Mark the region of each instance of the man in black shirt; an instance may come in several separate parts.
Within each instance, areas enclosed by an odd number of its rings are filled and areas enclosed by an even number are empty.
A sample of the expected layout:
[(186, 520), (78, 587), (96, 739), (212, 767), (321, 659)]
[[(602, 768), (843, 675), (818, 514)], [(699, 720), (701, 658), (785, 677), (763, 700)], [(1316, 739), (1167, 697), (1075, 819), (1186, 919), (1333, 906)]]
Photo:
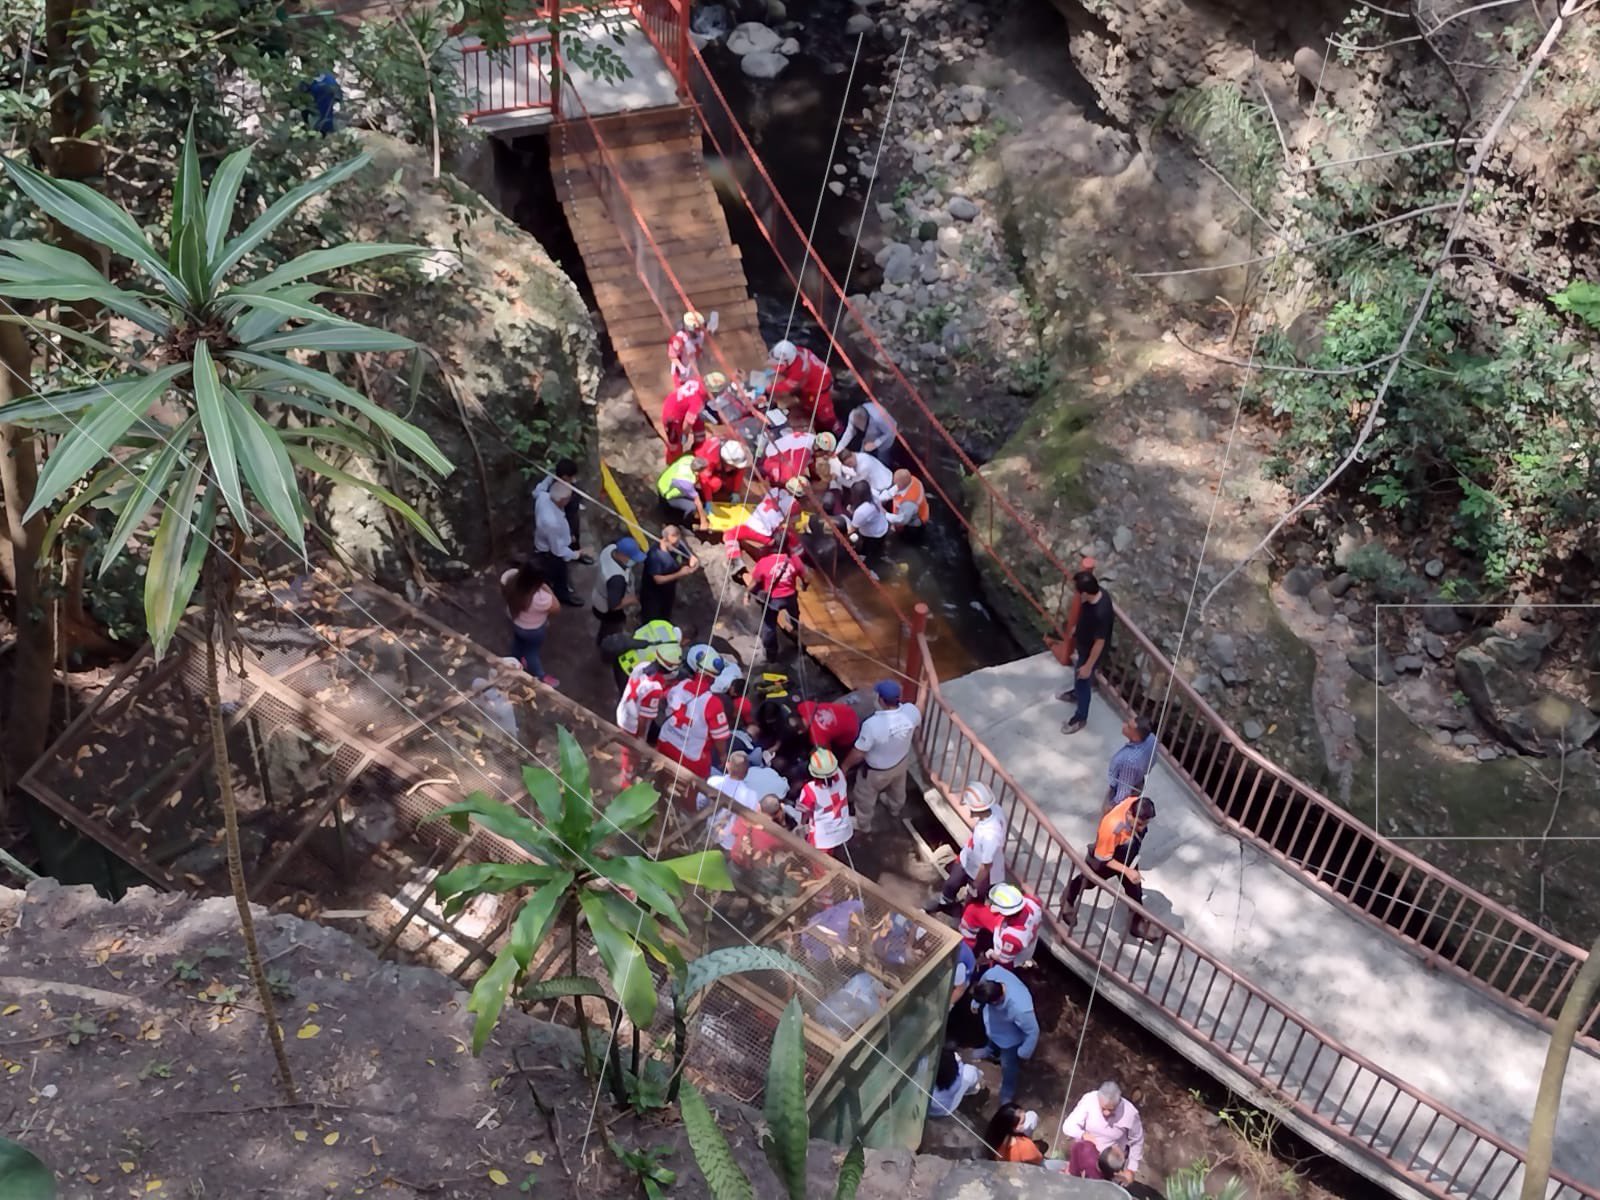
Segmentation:
[(1086, 723), (1092, 696), (1094, 675), (1099, 668), (1109, 647), (1115, 622), (1113, 603), (1109, 594), (1101, 588), (1095, 575), (1090, 570), (1080, 570), (1074, 577), (1074, 586), (1081, 599), (1080, 611), (1073, 633), (1075, 654), (1073, 687), (1056, 695), (1058, 700), (1075, 702), (1073, 718), (1062, 726), (1062, 733), (1073, 734), (1083, 729)]
[(658, 543), (651, 548), (644, 560), (639, 592), (641, 620), (646, 623), (658, 619), (671, 621), (677, 581), (699, 568), (699, 559), (687, 550), (681, 528), (673, 525), (663, 526)]

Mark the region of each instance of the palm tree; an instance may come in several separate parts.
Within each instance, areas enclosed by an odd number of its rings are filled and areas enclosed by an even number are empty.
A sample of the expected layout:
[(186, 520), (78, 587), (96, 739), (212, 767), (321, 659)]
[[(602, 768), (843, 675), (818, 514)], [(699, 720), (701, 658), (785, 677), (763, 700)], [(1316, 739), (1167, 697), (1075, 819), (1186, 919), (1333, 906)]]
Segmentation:
[(287, 1096), (295, 1095), (292, 1076), (254, 933), (239, 850), (237, 815), (218, 687), (217, 654), (232, 644), (231, 599), (239, 577), (239, 551), (263, 520), (275, 537), (304, 555), (308, 513), (296, 468), (369, 491), (438, 546), (428, 525), (400, 497), (341, 471), (324, 453), (378, 456), (396, 442), (436, 472), (449, 473), (451, 464), (425, 433), (301, 358), (322, 353), (411, 351), (410, 340), (344, 318), (316, 302), (326, 285), (308, 281), (314, 275), (414, 249), (387, 243), (346, 243), (304, 253), (269, 271), (256, 270), (253, 256), (302, 205), (358, 172), (368, 158), (361, 154), (289, 190), (230, 238), (251, 151), (230, 153), (205, 185), (191, 128), (182, 146), (164, 252), (125, 210), (80, 181), (51, 179), (17, 160), (0, 160), (9, 180), (48, 217), (78, 240), (126, 261), (131, 282), (114, 284), (86, 257), (43, 241), (0, 241), (0, 297), (105, 309), (139, 331), (122, 345), (106, 346), (62, 324), (50, 332), (94, 346), (130, 369), (114, 378), (0, 405), (0, 422), (58, 435), (39, 473), (27, 521), (61, 500), (51, 528), (91, 503), (107, 511), (114, 523), (101, 569), (103, 575), (159, 509), (145, 577), (144, 612), (156, 655), (165, 652), (197, 591), (202, 599), (214, 773), (223, 809), (228, 869), (249, 967)]

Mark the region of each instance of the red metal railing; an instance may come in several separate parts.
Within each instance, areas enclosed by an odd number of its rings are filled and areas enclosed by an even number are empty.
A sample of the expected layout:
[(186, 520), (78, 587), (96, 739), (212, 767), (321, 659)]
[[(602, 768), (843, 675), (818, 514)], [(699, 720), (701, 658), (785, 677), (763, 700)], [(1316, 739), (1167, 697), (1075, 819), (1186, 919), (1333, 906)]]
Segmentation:
[(460, 62), (461, 88), (469, 119), (510, 112), (543, 109), (555, 111), (558, 97), (557, 85), (548, 67), (553, 60), (554, 42), (552, 35), (546, 32), (511, 39), (503, 50), (491, 50), (485, 45), (463, 45)]
[(687, 67), (690, 50), (690, 0), (632, 0), (630, 6), (676, 79), (682, 84), (687, 76)]
[[(1256, 752), (1181, 678), (1174, 678), (1170, 697), (1159, 696), (1174, 668), (1149, 637), (1120, 612), (1119, 620), (1139, 649), (1135, 657), (1124, 652), (1107, 664), (1106, 681), (1128, 709), (1155, 715), (1166, 704), (1162, 746), (1231, 828), (1418, 952), (1429, 966), (1442, 966), (1523, 1013), (1550, 1024), (1587, 953), (1380, 836), (1324, 795)], [(746, 163), (750, 170), (729, 172), (744, 205), (844, 367), (900, 420), (900, 444), (923, 478), (970, 535), (970, 540), (1033, 610), (1042, 629), (1054, 628), (1057, 619), (1000, 547), (996, 529), (1018, 529), (1033, 570), (1055, 575), (1057, 586), (1068, 587), (1072, 570), (1057, 557), (1033, 522), (1000, 492), (944, 427), (897, 365), (805, 236), (698, 51), (689, 48), (686, 88), (710, 144), (722, 158)], [(973, 515), (950, 494), (962, 477), (978, 481)], [(1600, 1007), (1597, 1003), (1583, 1025), (1583, 1044), (1600, 1050)], [(1162, 688), (1140, 684), (1147, 674)]]
[[(1054, 942), (1129, 1001), (1132, 1010), (1153, 1009), (1192, 1043), (1200, 1058), (1219, 1061), (1257, 1087), (1261, 1103), (1285, 1105), (1298, 1118), (1414, 1188), (1438, 1199), (1510, 1200), (1519, 1194), (1525, 1153), (1510, 1142), (1400, 1080), (1274, 999), (1114, 888), (1090, 887), (1082, 894), (1077, 925), (1069, 930), (1056, 915), (1071, 875), (1084, 870), (1083, 860), (945, 700), (925, 644), (915, 656), (923, 718), (914, 742), (922, 766), (947, 799), (972, 780), (987, 782), (1008, 819), (1006, 864), (1011, 877), (1043, 902)], [(1600, 1191), (1553, 1171), (1546, 1200), (1594, 1199)], [(1122, 936), (1127, 919), (1136, 913), (1162, 931), (1162, 940), (1154, 945)]]

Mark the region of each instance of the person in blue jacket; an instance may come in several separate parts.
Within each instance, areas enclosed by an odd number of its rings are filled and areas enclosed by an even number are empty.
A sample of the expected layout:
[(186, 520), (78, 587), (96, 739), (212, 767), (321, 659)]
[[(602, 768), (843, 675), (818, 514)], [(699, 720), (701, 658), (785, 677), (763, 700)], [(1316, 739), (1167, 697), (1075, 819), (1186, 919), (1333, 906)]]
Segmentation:
[(971, 991), (973, 1004), (982, 1008), (988, 1044), (971, 1057), (981, 1060), (998, 1060), (1001, 1066), (1001, 1080), (998, 1101), (1002, 1106), (1015, 1100), (1023, 1061), (1031, 1058), (1037, 1045), (1040, 1031), (1030, 991), (1010, 969), (991, 965)]

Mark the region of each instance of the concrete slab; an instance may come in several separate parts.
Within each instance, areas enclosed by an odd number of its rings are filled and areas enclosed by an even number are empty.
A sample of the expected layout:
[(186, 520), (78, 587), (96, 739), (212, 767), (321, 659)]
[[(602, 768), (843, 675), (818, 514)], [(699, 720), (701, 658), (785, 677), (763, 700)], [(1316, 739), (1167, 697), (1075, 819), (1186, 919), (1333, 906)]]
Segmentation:
[[(1524, 1144), (1547, 1039), (1545, 1031), (1450, 976), (1430, 972), (1414, 953), (1302, 881), (1298, 875), (1222, 828), (1186, 783), (1158, 760), (1147, 790), (1159, 807), (1142, 856), (1148, 906), (1168, 923), (1279, 1002), (1407, 1084), (1516, 1145)], [(1121, 742), (1119, 715), (1098, 696), (1087, 729), (1069, 738), (1059, 731), (1071, 708), (1053, 697), (1067, 684), (1067, 673), (1047, 653), (980, 671), (943, 684), (944, 696), (1065, 837), (1081, 845), (1090, 842), (1105, 791), (1104, 766)], [(1555, 1154), (1556, 1167), (1600, 1192), (1600, 1060), (1577, 1053), (1569, 1065)], [(1215, 1018), (1222, 1036), (1254, 1029), (1263, 1010), (1208, 995), (1208, 1001), (1185, 1001), (1203, 1029)], [(1374, 1109), (1341, 1122), (1369, 1132), (1384, 1120)], [(1429, 1135), (1403, 1129), (1390, 1132), (1407, 1146)], [(1193, 970), (1164, 949), (1171, 970)], [(1346, 1085), (1343, 1075), (1325, 1090), (1336, 1097)], [(1303, 1065), (1320, 1090), (1317, 1063)], [(1132, 955), (1113, 938), (1108, 953)], [(1356, 1087), (1352, 1107), (1364, 1097)]]
[[(550, 98), (548, 46), (515, 46), (499, 55), (476, 51), (482, 41), (471, 37), (451, 39), (450, 46), (463, 57), (462, 87), (467, 110), (503, 107), (525, 101), (531, 105), (476, 117), (473, 124), (492, 133), (522, 132), (552, 124), (556, 115), (540, 102)], [(625, 78), (609, 81), (584, 70), (572, 69), (570, 86), (562, 87), (559, 106), (568, 117), (586, 109), (593, 117), (677, 104), (676, 82), (647, 36), (636, 23), (610, 25), (593, 20), (580, 27), (579, 36), (613, 51), (628, 70)]]

